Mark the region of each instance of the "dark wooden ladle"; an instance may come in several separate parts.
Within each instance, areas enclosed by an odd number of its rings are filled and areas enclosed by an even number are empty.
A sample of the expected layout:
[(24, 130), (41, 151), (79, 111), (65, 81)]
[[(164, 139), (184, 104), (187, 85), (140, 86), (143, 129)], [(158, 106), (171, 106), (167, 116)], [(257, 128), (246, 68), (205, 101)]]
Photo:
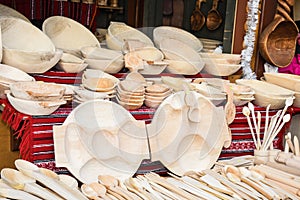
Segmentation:
[(205, 23), (205, 18), (204, 14), (200, 11), (201, 7), (201, 3), (204, 2), (206, 2), (206, 0), (197, 0), (196, 3), (195, 9), (192, 14), (190, 19), (191, 21), (191, 29), (194, 31), (198, 31), (202, 28)]
[(219, 0), (213, 0), (213, 4), (211, 9), (208, 13), (206, 23), (207, 28), (210, 30), (215, 30), (219, 27), (222, 22), (222, 17), (220, 13), (219, 13), (217, 9)]

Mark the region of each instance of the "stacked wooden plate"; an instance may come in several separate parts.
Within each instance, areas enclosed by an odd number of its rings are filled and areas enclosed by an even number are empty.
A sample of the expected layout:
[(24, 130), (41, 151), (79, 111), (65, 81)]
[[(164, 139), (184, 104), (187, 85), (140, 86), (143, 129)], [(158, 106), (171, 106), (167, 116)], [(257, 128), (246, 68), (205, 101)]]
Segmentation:
[(255, 92), (251, 87), (243, 85), (238, 85), (234, 83), (228, 83), (228, 84), (234, 95), (233, 96), (233, 102), (236, 106), (240, 106), (244, 105), (249, 102), (254, 100), (255, 99), (254, 96)]
[(291, 74), (277, 73), (264, 73), (264, 77), (267, 82), (280, 86), (287, 89), (291, 90), (295, 92), (295, 99), (293, 105), (293, 106), (298, 107), (300, 107), (300, 76), (298, 75)]
[(87, 63), (89, 68), (101, 70), (107, 73), (111, 73), (111, 74), (119, 72), (124, 66), (124, 61), (122, 53), (119, 51), (104, 48), (98, 47), (84, 47), (80, 50), (84, 58), (85, 63)]
[(202, 82), (201, 84), (195, 83), (190, 83), (192, 90), (197, 92), (203, 95), (207, 98), (216, 106), (224, 104), (226, 102), (227, 96), (225, 92), (224, 92), (220, 89), (211, 85), (206, 82)]
[(52, 83), (39, 82), (35, 82), (29, 81), (31, 82), (18, 82), (10, 84), (10, 91), (7, 95), (8, 100), (15, 109), (20, 112), (25, 114), (32, 115), (48, 115), (55, 111), (59, 106), (66, 103), (66, 102), (63, 98), (66, 88), (58, 84)]
[(238, 71), (241, 67), (240, 63), (241, 59), (240, 55), (238, 54), (225, 54), (207, 53), (200, 53), (200, 55), (205, 64), (203, 71), (207, 72), (209, 74), (217, 76), (228, 76), (233, 74)]
[(68, 73), (78, 73), (84, 70), (88, 65), (89, 64), (84, 63), (84, 60), (74, 55), (67, 53), (63, 53), (61, 58), (57, 65), (57, 68)]
[(82, 87), (85, 89), (79, 89), (74, 92), (78, 95), (75, 95), (76, 100), (81, 103), (87, 100), (88, 100), (96, 98), (96, 99), (101, 98), (107, 98), (109, 99), (115, 97), (116, 90), (115, 89), (119, 82), (119, 79), (111, 75), (100, 70), (90, 69), (86, 69), (88, 70), (85, 70), (82, 76)]
[(291, 90), (286, 89), (277, 85), (263, 81), (255, 80), (238, 79), (236, 82), (238, 85), (242, 85), (250, 87), (255, 91), (254, 98), (255, 96), (254, 104), (264, 107), (267, 107), (270, 103), (270, 109), (280, 109), (284, 107), (286, 99), (290, 98), (294, 98), (294, 96), (295, 92)]
[(172, 92), (171, 88), (168, 85), (164, 84), (154, 84), (147, 87), (146, 86), (145, 100), (144, 102), (146, 106), (154, 108), (158, 107), (165, 98), (169, 96)]
[(132, 110), (140, 108), (143, 105), (144, 101), (145, 97), (144, 99), (145, 88), (142, 82), (137, 81), (133, 80), (126, 80), (126, 79), (122, 81), (121, 80), (117, 87), (117, 96), (116, 98), (117, 102), (125, 108), (129, 110)]
[(200, 51), (205, 52), (213, 52), (218, 46), (222, 45), (222, 42), (217, 40), (210, 39), (204, 38), (198, 38), (201, 42), (203, 45), (203, 49)]

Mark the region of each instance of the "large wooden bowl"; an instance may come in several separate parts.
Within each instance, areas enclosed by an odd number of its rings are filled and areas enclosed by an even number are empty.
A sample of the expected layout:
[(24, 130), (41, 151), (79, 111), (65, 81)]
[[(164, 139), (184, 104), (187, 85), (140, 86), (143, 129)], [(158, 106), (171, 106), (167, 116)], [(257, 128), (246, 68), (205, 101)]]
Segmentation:
[(59, 48), (65, 51), (63, 52), (68, 52), (81, 53), (80, 51), (82, 47), (89, 46), (100, 47), (100, 43), (94, 34), (88, 29), (84, 26), (78, 22), (70, 18), (61, 16), (53, 16), (48, 18), (43, 22), (42, 29), (45, 34), (51, 39), (57, 49)]
[(259, 42), (259, 50), (263, 58), (269, 63), (278, 67), (284, 67), (288, 66), (291, 62), (294, 56), (296, 45), (296, 41), (299, 31), (296, 25), (293, 21), (289, 20), (285, 20), (283, 17), (277, 16), (263, 31), (260, 37)]

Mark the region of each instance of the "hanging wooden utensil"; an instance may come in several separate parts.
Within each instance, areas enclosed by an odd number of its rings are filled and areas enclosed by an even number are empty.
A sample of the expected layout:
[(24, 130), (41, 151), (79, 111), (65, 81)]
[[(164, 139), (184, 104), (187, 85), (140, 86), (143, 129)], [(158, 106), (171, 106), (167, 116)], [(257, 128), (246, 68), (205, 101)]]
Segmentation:
[(204, 2), (206, 2), (206, 0), (197, 0), (196, 3), (195, 9), (192, 14), (190, 19), (191, 23), (191, 29), (194, 31), (198, 31), (202, 28), (205, 23), (205, 18), (204, 14), (200, 11), (201, 7), (201, 3)]
[(213, 4), (211, 9), (208, 13), (206, 23), (207, 28), (210, 30), (216, 30), (221, 24), (223, 20), (221, 15), (218, 11), (217, 9), (219, 0), (213, 0)]

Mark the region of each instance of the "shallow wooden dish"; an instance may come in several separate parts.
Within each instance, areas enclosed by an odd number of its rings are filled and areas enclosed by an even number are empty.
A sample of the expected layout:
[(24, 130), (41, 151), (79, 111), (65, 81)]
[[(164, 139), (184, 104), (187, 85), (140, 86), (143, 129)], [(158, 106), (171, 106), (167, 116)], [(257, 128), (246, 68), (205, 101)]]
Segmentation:
[(103, 59), (96, 59), (86, 58), (85, 57), (84, 62), (88, 64), (88, 67), (92, 69), (101, 70), (107, 73), (114, 74), (114, 73), (118, 73), (124, 66), (124, 62), (123, 55), (120, 56), (115, 58), (111, 60)]
[(126, 101), (126, 102), (121, 100), (117, 98), (116, 99), (118, 104), (119, 104), (125, 108), (125, 109), (130, 110), (134, 110), (138, 109), (143, 105), (144, 101), (136, 103), (136, 102), (134, 103)]
[(82, 85), (86, 88), (93, 91), (100, 92), (109, 92), (114, 90), (117, 84), (118, 83), (113, 81), (115, 80), (106, 77), (103, 77), (99, 78), (87, 78), (89, 79), (83, 78), (82, 81)]
[(83, 183), (91, 183), (97, 181), (97, 174), (110, 174), (122, 180), (132, 176), (136, 171), (140, 165), (141, 161), (148, 156), (147, 142), (144, 122), (135, 120), (133, 116), (125, 109), (116, 103), (110, 101), (100, 100), (95, 100), (83, 103), (76, 107), (67, 118), (62, 126), (53, 126), (53, 132), (56, 160), (56, 166), (65, 167), (79, 180)]
[(93, 78), (108, 78), (112, 80), (115, 84), (117, 84), (121, 81), (119, 79), (114, 76), (111, 75), (101, 70), (95, 69), (86, 69), (83, 73), (82, 77), (86, 79)]
[(191, 92), (187, 94), (183, 91), (181, 91), (169, 96), (161, 103), (156, 111), (152, 121), (147, 127), (152, 153), (152, 160), (159, 160), (169, 169), (174, 173), (178, 175), (183, 175), (186, 171), (193, 170), (198, 170), (210, 168), (218, 158), (224, 145), (225, 141), (231, 140), (227, 125), (223, 108), (214, 106), (207, 98), (202, 95), (195, 92)]
[(155, 100), (147, 98), (146, 98), (144, 102), (144, 104), (148, 107), (152, 108), (156, 108), (161, 104), (162, 100)]
[(277, 73), (264, 73), (264, 77), (267, 82), (280, 86), (285, 88), (296, 92), (300, 92), (300, 76), (298, 75), (293, 74)]
[(31, 76), (25, 72), (19, 69), (8, 65), (2, 64), (0, 64), (0, 82), (8, 85), (11, 83), (19, 81), (35, 81), (34, 77)]
[(197, 52), (199, 52), (202, 50), (203, 46), (200, 40), (192, 34), (189, 32), (183, 29), (178, 28), (169, 26), (160, 26), (153, 29), (153, 39), (155, 44), (159, 49), (161, 46), (161, 42), (166, 39), (172, 38), (185, 43)]
[(86, 63), (75, 63), (65, 62), (59, 61), (57, 65), (57, 67), (58, 69), (68, 73), (78, 73), (82, 71), (86, 68), (87, 68), (88, 64)]

